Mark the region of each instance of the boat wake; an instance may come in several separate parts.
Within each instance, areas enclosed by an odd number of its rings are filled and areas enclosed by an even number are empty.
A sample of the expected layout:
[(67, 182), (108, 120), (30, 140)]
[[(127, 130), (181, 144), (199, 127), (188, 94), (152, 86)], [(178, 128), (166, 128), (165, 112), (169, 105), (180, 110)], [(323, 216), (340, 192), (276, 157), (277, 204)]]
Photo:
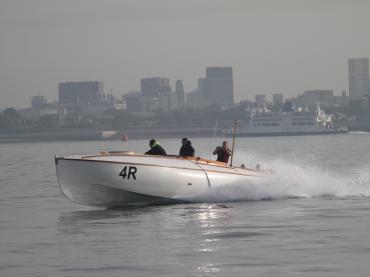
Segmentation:
[(248, 185), (244, 184), (237, 184), (229, 186), (214, 188), (204, 201), (235, 201), (298, 198), (331, 197), (345, 198), (354, 197), (370, 197), (370, 174), (368, 165), (356, 170), (349, 175), (343, 176), (336, 172), (322, 169), (318, 167), (289, 162), (282, 160), (271, 160), (267, 161), (259, 160), (261, 165), (262, 170), (266, 170), (267, 177), (258, 179)]
[[(141, 155), (125, 153), (121, 155), (114, 155), (82, 156), (78, 155), (55, 158), (59, 185), (67, 198), (77, 203), (93, 206), (119, 206), (132, 204), (195, 202), (223, 202), (257, 200), (293, 198), (336, 197), (346, 198), (353, 197), (370, 197), (370, 181), (369, 164), (361, 168), (352, 169), (344, 166), (339, 160), (331, 170), (328, 164), (323, 164), (322, 160), (317, 163), (308, 160), (300, 162), (296, 160), (273, 159), (269, 157), (260, 157), (245, 153), (238, 153), (234, 165), (244, 165), (246, 169), (226, 167), (204, 159), (195, 159), (191, 161), (174, 157), (150, 157)], [(256, 164), (245, 163), (245, 161), (258, 161), (260, 173), (249, 169), (257, 168)]]

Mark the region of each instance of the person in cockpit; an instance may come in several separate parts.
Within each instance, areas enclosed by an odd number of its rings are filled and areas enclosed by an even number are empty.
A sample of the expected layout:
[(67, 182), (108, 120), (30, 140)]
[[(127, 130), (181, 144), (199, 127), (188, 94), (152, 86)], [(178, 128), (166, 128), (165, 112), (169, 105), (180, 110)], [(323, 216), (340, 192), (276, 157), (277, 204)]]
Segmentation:
[(166, 152), (155, 139), (151, 139), (149, 142), (149, 145), (151, 149), (146, 152), (145, 153), (145, 154), (150, 155), (159, 155), (166, 156), (167, 154)]
[(182, 145), (179, 152), (179, 156), (184, 157), (194, 157), (195, 151), (191, 144), (191, 141), (186, 138), (183, 138), (181, 142), (182, 144)]

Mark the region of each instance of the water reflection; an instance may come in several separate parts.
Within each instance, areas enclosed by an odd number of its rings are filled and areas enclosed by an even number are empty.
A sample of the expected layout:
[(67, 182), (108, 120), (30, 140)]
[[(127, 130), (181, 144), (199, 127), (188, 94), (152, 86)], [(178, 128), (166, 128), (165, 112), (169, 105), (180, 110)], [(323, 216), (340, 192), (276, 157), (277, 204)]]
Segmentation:
[(213, 237), (216, 234), (220, 234), (224, 232), (232, 225), (232, 210), (228, 205), (203, 204), (198, 206), (192, 206), (184, 208), (182, 215), (187, 219), (189, 225), (192, 225), (201, 231), (198, 244), (195, 250), (199, 256), (198, 263), (193, 269), (196, 276), (205, 276), (214, 275), (221, 271), (221, 266), (215, 258), (221, 253), (218, 253), (229, 247), (222, 244), (222, 239)]
[(221, 271), (221, 270), (217, 264), (208, 263), (204, 263), (197, 267), (197, 271), (200, 273), (204, 273), (204, 275), (208, 275), (217, 273)]
[(195, 277), (211, 275), (223, 271), (219, 258), (230, 246), (224, 244), (225, 240), (221, 235), (233, 228), (232, 207), (218, 204), (182, 204), (178, 205), (129, 207), (114, 209), (78, 211), (65, 212), (60, 214), (57, 226), (62, 241), (66, 244), (72, 244), (83, 241), (86, 247), (90, 247), (94, 249), (100, 249), (101, 245), (105, 246), (104, 251), (112, 249), (119, 252), (126, 261), (136, 260), (144, 261), (148, 260), (157, 263), (161, 263), (161, 256), (173, 263), (182, 265), (185, 261)]
[(231, 221), (231, 209), (227, 205), (215, 204), (200, 204), (197, 206), (188, 206), (184, 208), (181, 214), (184, 217), (190, 222), (187, 223), (191, 224), (196, 225), (203, 229), (206, 234), (209, 230), (213, 229), (219, 226), (224, 226)]
[(84, 233), (86, 229), (87, 230), (100, 224), (115, 224), (120, 218), (124, 218), (126, 224), (130, 224), (138, 223), (139, 219), (138, 215), (145, 213), (151, 212), (155, 207), (147, 206), (126, 206), (128, 207), (123, 207), (111, 209), (104, 209), (98, 210), (98, 209), (82, 211), (73, 211), (61, 213), (58, 222), (57, 226), (59, 232), (65, 235), (78, 234)]
[[(221, 227), (231, 221), (231, 211), (228, 206), (224, 205), (211, 204), (184, 204), (180, 205), (163, 205), (147, 206), (143, 205), (139, 206), (129, 206), (111, 209), (97, 209), (81, 211), (71, 211), (61, 213), (58, 220), (58, 229), (61, 233), (70, 234), (84, 232), (84, 229), (90, 226), (109, 223), (113, 224), (123, 219), (126, 225), (134, 224), (152, 218), (151, 216), (155, 216), (165, 225), (171, 224), (175, 228), (179, 225), (189, 225), (202, 229), (205, 235), (215, 232), (214, 229), (219, 226)], [(142, 215), (150, 216), (143, 219)]]

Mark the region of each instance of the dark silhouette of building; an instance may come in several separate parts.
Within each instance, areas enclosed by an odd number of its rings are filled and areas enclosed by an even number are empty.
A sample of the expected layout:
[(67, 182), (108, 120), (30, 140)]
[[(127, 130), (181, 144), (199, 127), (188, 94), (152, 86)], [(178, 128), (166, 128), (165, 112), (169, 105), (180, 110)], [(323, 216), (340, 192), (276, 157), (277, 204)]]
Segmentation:
[(175, 92), (177, 104), (178, 107), (181, 107), (185, 105), (185, 94), (183, 84), (184, 83), (180, 80), (178, 80), (176, 81)]
[(201, 107), (202, 105), (202, 96), (201, 92), (197, 89), (195, 90), (193, 90), (187, 93), (186, 102), (187, 106), (190, 107)]
[(283, 112), (293, 112), (294, 110), (294, 104), (290, 102), (285, 102), (283, 106)]
[(169, 93), (171, 92), (171, 88), (169, 84), (169, 78), (166, 78), (155, 77), (151, 78), (145, 78), (141, 79), (141, 96), (144, 97), (156, 98), (161, 96), (162, 93)]
[(65, 82), (59, 83), (58, 88), (59, 100), (59, 104), (64, 106), (81, 105), (97, 105), (104, 101), (103, 86), (103, 82), (93, 81), (83, 81), (81, 82)]
[(49, 104), (46, 97), (44, 96), (33, 96), (31, 100), (31, 107), (34, 109), (39, 109), (47, 107)]
[(284, 102), (284, 95), (282, 94), (273, 94), (273, 106), (282, 106)]
[(127, 111), (132, 112), (141, 112), (142, 110), (142, 106), (140, 100), (140, 92), (132, 91), (123, 96), (123, 100), (125, 101)]
[(349, 97), (351, 101), (361, 100), (364, 95), (370, 93), (369, 88), (369, 58), (359, 58), (357, 59), (349, 59), (348, 62), (349, 85)]
[(267, 102), (266, 95), (264, 94), (258, 94), (256, 95), (255, 96), (255, 101), (258, 108), (261, 108), (265, 106)]
[(206, 70), (206, 79), (198, 79), (198, 90), (202, 93), (203, 99), (203, 106), (209, 106), (215, 104), (221, 106), (232, 106), (234, 102), (233, 89), (233, 80), (232, 67), (207, 67)]
[(334, 95), (333, 90), (323, 90), (317, 89), (319, 90), (306, 90), (302, 95), (298, 95), (297, 99), (298, 101), (299, 106), (310, 106), (321, 105), (325, 107), (334, 107), (335, 105), (335, 99)]

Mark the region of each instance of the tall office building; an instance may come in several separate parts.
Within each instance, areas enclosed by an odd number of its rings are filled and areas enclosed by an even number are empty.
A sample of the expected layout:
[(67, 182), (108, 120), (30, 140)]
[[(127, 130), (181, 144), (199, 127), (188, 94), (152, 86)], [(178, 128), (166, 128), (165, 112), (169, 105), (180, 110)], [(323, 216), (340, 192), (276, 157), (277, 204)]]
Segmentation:
[(175, 91), (176, 99), (178, 106), (183, 106), (185, 103), (185, 94), (184, 90), (183, 83), (181, 80), (177, 80), (176, 82)]
[(258, 108), (261, 108), (265, 106), (267, 102), (266, 97), (266, 95), (264, 94), (259, 94), (255, 95), (255, 101)]
[(348, 62), (349, 85), (349, 96), (350, 100), (360, 100), (364, 95), (369, 93), (369, 58), (357, 58), (355, 59), (349, 59)]
[(84, 81), (80, 82), (63, 82), (58, 84), (59, 104), (64, 106), (79, 105), (96, 105), (101, 103), (104, 101), (103, 86), (103, 82), (95, 81)]
[(203, 99), (203, 106), (209, 106), (213, 104), (223, 106), (229, 106), (233, 105), (234, 101), (233, 92), (233, 80), (232, 67), (207, 67), (206, 70), (206, 79), (198, 79), (198, 90), (202, 93)]
[(279, 106), (283, 105), (284, 99), (284, 95), (282, 94), (273, 94), (273, 106)]
[(160, 97), (162, 93), (166, 94), (169, 92), (171, 92), (171, 88), (169, 84), (169, 78), (166, 78), (154, 77), (152, 78), (145, 78), (141, 79), (141, 96), (143, 97), (158, 98)]

